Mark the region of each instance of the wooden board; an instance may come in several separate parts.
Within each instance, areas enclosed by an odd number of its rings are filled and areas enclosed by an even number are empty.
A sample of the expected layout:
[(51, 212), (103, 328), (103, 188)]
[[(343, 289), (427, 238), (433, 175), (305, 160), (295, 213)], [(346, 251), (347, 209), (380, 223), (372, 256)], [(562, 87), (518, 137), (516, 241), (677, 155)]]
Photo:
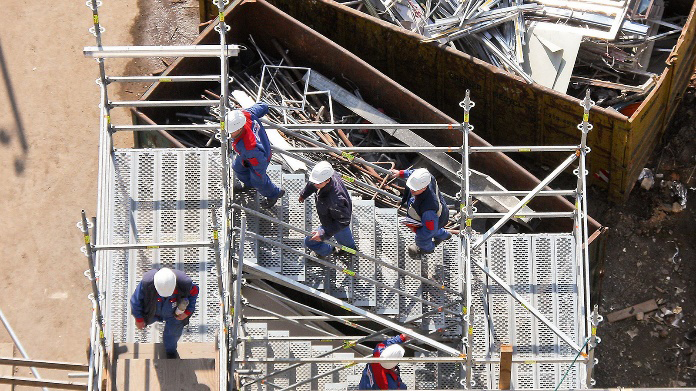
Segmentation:
[[(165, 352), (163, 343), (147, 344), (121, 343), (115, 345), (115, 357), (118, 361), (125, 359), (156, 359), (165, 358)], [(217, 358), (217, 352), (214, 343), (178, 343), (177, 350), (182, 359), (197, 358)]]
[(500, 351), (501, 355), (500, 362), (499, 387), (500, 390), (509, 390), (510, 386), (512, 363), (512, 357), (513, 349), (511, 345), (501, 345)]
[[(14, 357), (14, 345), (11, 343), (0, 343), (0, 357), (6, 357), (10, 358)], [(7, 377), (13, 377), (14, 366), (8, 365), (0, 365), (0, 376)], [(8, 384), (0, 384), (0, 391), (12, 391), (13, 389), (12, 385)]]
[(626, 319), (632, 317), (641, 312), (645, 313), (659, 309), (654, 299), (651, 300), (617, 311), (611, 313), (607, 315), (607, 320), (610, 322), (614, 322), (620, 320)]
[(118, 362), (116, 391), (152, 391), (156, 390), (179, 391), (206, 391), (217, 390), (219, 381), (215, 360), (207, 358), (201, 359), (125, 359)]

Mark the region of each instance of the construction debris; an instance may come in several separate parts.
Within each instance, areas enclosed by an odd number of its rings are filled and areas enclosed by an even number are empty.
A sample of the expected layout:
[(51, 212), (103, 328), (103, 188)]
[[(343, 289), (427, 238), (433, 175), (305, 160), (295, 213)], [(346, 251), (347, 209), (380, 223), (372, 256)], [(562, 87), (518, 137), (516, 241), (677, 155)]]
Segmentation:
[[(655, 85), (664, 60), (676, 42), (687, 17), (662, 18), (665, 8), (663, 0), (612, 0), (600, 2), (581, 0), (538, 0), (528, 3), (518, 0), (364, 0), (343, 4), (356, 6), (366, 12), (424, 36), (423, 42), (436, 42), (459, 50), (518, 75), (528, 82), (535, 82), (552, 89), (581, 98), (589, 86), (593, 86), (593, 98), (600, 104), (630, 115)], [(651, 63), (659, 67), (650, 67)]]
[(641, 312), (644, 313), (650, 312), (658, 309), (658, 305), (654, 299), (652, 299), (645, 302), (613, 312), (607, 315), (607, 320), (611, 323), (632, 317)]

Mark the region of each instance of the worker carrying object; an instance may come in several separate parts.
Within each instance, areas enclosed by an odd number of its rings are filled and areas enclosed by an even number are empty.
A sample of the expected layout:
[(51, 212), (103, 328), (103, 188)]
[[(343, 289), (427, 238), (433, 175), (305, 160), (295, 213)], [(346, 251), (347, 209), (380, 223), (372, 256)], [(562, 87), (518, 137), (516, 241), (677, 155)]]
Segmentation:
[(245, 185), (241, 188), (236, 188), (237, 191), (243, 191), (249, 188), (254, 188), (267, 199), (262, 205), (265, 208), (272, 208), (280, 198), (285, 194), (284, 190), (280, 189), (271, 181), (266, 172), (272, 156), (271, 145), (264, 127), (259, 119), (268, 113), (268, 105), (260, 101), (246, 110), (232, 110), (226, 114), (226, 126), (230, 133), (231, 145), (238, 155), (234, 161), (233, 168), (236, 177)]
[(444, 229), (449, 219), (449, 210), (442, 194), (439, 190), (437, 183), (427, 169), (423, 168), (412, 170), (391, 170), (393, 176), (407, 178), (406, 189), (401, 201), (401, 205), (405, 205), (407, 210), (407, 216), (417, 224), (412, 228), (415, 233), (415, 245), (411, 245), (407, 248), (409, 255), (413, 258), (421, 254), (433, 253), (436, 246), (451, 237), (450, 233)]
[[(359, 390), (384, 390), (407, 389), (400, 376), (400, 371), (396, 362), (385, 362), (383, 363), (368, 363), (363, 371), (362, 377), (358, 387)], [(405, 334), (401, 334), (386, 340), (378, 344), (373, 351), (373, 357), (392, 358), (403, 358), (405, 351), (399, 344), (406, 342), (408, 338)]]
[(356, 246), (350, 227), (352, 214), (352, 203), (346, 187), (340, 175), (336, 173), (329, 162), (321, 161), (315, 165), (310, 174), (309, 181), (299, 197), (299, 202), (303, 202), (307, 197), (316, 192), (315, 203), (317, 212), (321, 225), (318, 229), (314, 230), (311, 235), (306, 237), (304, 242), (306, 247), (315, 252), (317, 256), (322, 258), (339, 251), (323, 241), (334, 236), (339, 244), (355, 250)]
[(142, 329), (156, 321), (164, 321), (163, 341), (167, 358), (178, 358), (177, 345), (178, 340), (182, 334), (184, 326), (189, 323), (189, 318), (195, 310), (197, 296), (200, 289), (184, 272), (167, 268), (162, 268), (158, 270), (151, 270), (145, 273), (133, 294), (130, 301), (132, 314), (135, 318), (137, 328)]

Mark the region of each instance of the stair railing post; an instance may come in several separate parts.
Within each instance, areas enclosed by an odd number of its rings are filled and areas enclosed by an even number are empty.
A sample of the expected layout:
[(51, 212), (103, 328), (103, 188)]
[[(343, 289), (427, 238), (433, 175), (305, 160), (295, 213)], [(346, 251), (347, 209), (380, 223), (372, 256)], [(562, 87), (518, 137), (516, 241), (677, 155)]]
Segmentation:
[(244, 260), (244, 251), (246, 236), (246, 216), (241, 216), (241, 229), (239, 241), (239, 246), (236, 271), (236, 279), (233, 285), (234, 299), (234, 306), (231, 310), (233, 315), (232, 330), (232, 343), (230, 348), (231, 352), (231, 362), (230, 373), (234, 375), (235, 367), (235, 360), (237, 352), (238, 334), (240, 327), (241, 311), (242, 313), (241, 302), (242, 276)]
[(103, 362), (94, 364), (101, 365), (105, 362), (107, 355), (103, 325), (103, 316), (100, 303), (101, 297), (97, 283), (95, 268), (94, 251), (89, 232), (88, 224), (85, 212), (83, 209), (81, 212), (81, 230), (84, 236), (85, 248), (85, 252), (88, 259), (89, 271), (89, 279), (91, 284), (93, 299), (94, 297), (94, 306), (96, 313), (96, 321), (98, 332), (99, 344), (101, 348), (101, 356)]
[(465, 276), (465, 289), (463, 293), (465, 304), (462, 309), (462, 335), (466, 334), (466, 338), (462, 337), (462, 348), (466, 350), (465, 376), (459, 378), (465, 379), (465, 388), (471, 388), (472, 377), (473, 341), (473, 312), (471, 308), (471, 245), (473, 237), (472, 218), (474, 212), (473, 199), (470, 189), (469, 135), (473, 128), (469, 122), (470, 110), (476, 105), (470, 98), (470, 91), (466, 90), (465, 98), (460, 104), (464, 111), (464, 116), (461, 128), (463, 141), (462, 148), (462, 164), (460, 176), (460, 194), (462, 199), (460, 207), (460, 233), (459, 237), (460, 249), (460, 260), (463, 255)]

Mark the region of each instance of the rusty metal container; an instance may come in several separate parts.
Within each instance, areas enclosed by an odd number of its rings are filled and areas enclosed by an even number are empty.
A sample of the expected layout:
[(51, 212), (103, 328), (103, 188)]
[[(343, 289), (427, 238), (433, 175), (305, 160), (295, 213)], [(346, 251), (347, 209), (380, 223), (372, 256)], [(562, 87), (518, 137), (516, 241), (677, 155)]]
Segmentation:
[[(464, 113), (459, 110), (453, 110), (450, 116), (399, 84), (349, 51), (263, 0), (242, 2), (227, 10), (224, 15), (226, 21), (231, 27), (228, 37), (228, 42), (245, 45), (250, 34), (261, 49), (270, 54), (276, 52), (271, 40), (275, 39), (284, 47), (297, 66), (310, 67), (329, 77), (342, 76), (352, 81), (368, 103), (398, 117), (405, 123), (458, 123)], [(530, 189), (539, 183), (538, 179), (503, 153), (472, 155), (472, 168), (487, 173), (509, 189)], [(142, 96), (143, 100), (178, 99), (198, 99), (206, 83), (175, 83), (157, 82)], [(162, 75), (211, 74), (219, 73), (219, 62), (215, 59), (193, 58), (178, 58)], [(603, 262), (604, 235), (599, 235), (605, 231), (597, 221), (589, 218), (589, 229), (595, 239), (591, 246), (596, 276), (600, 274)], [(163, 107), (134, 110), (134, 123), (165, 123), (166, 119), (173, 117), (176, 109)], [(538, 211), (574, 211), (574, 206), (563, 197), (541, 197), (529, 204)], [(460, 131), (419, 133), (422, 137), (437, 145), (461, 145), (462, 137)], [(577, 143), (580, 135), (575, 126), (581, 119), (583, 113), (575, 108), (575, 102), (568, 102), (568, 121), (573, 121), (566, 131), (574, 136), (573, 143)], [(150, 133), (138, 135), (137, 144), (141, 146), (171, 146), (170, 142), (161, 136)], [(540, 228), (546, 232), (569, 231), (571, 222), (554, 219), (545, 221)], [(219, 42), (218, 33), (209, 25), (193, 44), (215, 44)], [(477, 112), (472, 112), (472, 116), (484, 116), (484, 110), (478, 110), (478, 101), (485, 101), (490, 98), (482, 89), (472, 88), (472, 99), (477, 101)], [(464, 88), (451, 89), (449, 96), (456, 105), (464, 96)], [(472, 146), (486, 146), (490, 144), (474, 133), (471, 138)], [(361, 16), (359, 20), (368, 23)]]
[[(450, 47), (440, 47), (435, 43), (421, 43), (422, 36), (329, 0), (298, 1), (294, 0), (268, 0), (274, 5), (356, 55), (423, 99), (454, 118), (458, 118), (461, 109), (457, 106), (463, 90), (470, 89), (478, 104), (472, 113), (472, 120), (478, 134), (497, 145), (532, 144), (571, 144), (577, 141), (576, 125), (582, 111), (576, 98), (536, 84), (528, 84), (521, 78)], [(609, 199), (615, 202), (623, 202), (630, 192), (640, 172), (676, 110), (696, 65), (696, 24), (694, 17), (696, 6), (694, 2), (685, 26), (654, 89), (630, 118), (612, 110), (597, 107), (592, 110), (590, 120), (595, 126), (587, 141), (593, 150), (589, 157), (588, 168), (594, 184), (605, 190)], [(608, 182), (597, 179), (593, 175), (601, 170), (608, 172)], [(547, 159), (544, 163), (551, 164), (555, 162)]]

